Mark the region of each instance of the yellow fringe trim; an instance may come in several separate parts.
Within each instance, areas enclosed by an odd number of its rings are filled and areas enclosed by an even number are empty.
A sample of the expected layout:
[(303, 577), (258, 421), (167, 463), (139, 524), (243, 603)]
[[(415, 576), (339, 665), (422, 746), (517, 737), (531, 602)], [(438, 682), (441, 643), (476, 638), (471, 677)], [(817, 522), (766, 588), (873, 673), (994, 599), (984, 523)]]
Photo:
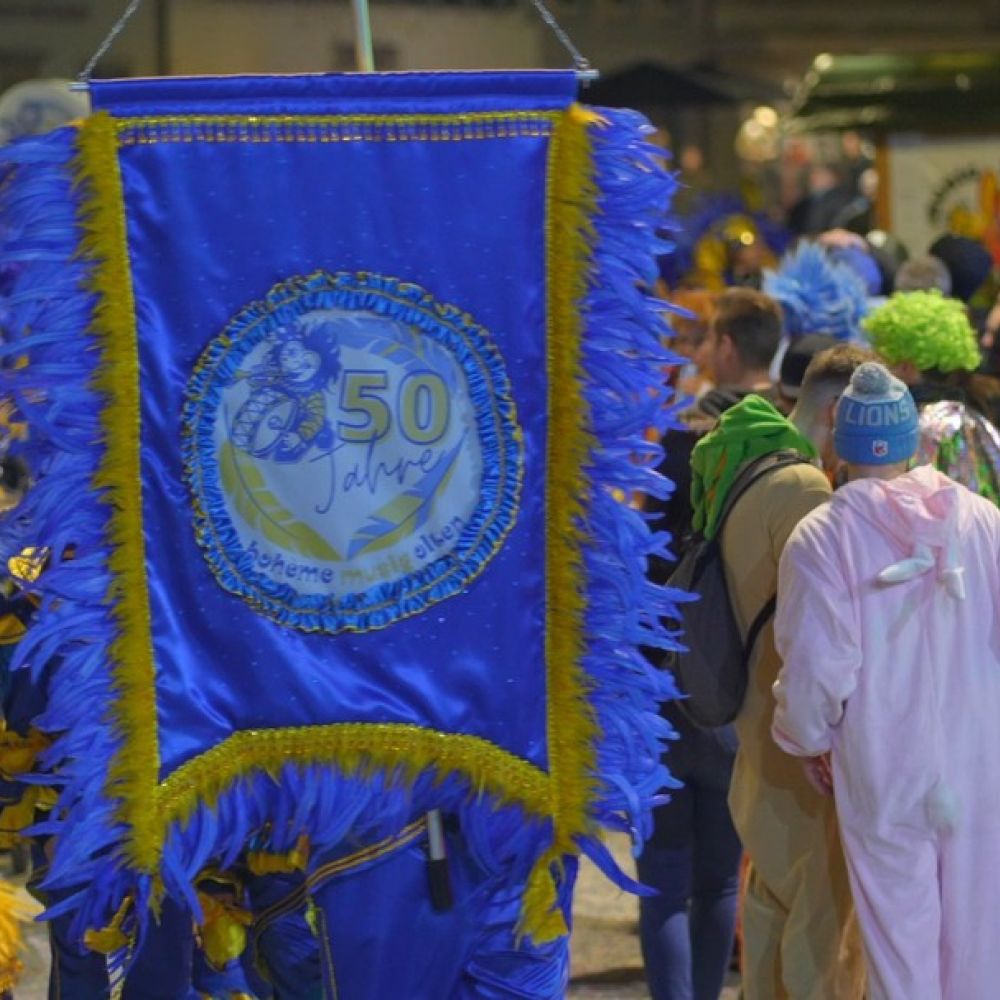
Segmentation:
[(8, 780), (14, 780), (30, 771), (33, 767), (38, 753), (47, 748), (51, 743), (51, 739), (35, 728), (30, 729), (27, 736), (22, 736), (15, 731), (6, 729), (6, 723), (0, 720), (0, 777)]
[(253, 914), (229, 899), (200, 891), (197, 893), (204, 920), (199, 927), (199, 935), (205, 956), (212, 967), (218, 970), (239, 958), (245, 950), (247, 941), (247, 929), (253, 922)]
[[(0, 426), (5, 432), (9, 440), (16, 441), (29, 441), (29, 430), (27, 422), (19, 418), (20, 414), (13, 399), (5, 398), (0, 401)], [(14, 365), (15, 369), (26, 367), (27, 358), (20, 358)]]
[(130, 943), (130, 937), (122, 930), (122, 926), (132, 904), (132, 896), (126, 896), (107, 927), (100, 929), (87, 929), (84, 934), (84, 945), (90, 950), (97, 953), (107, 955), (127, 947)]
[(27, 630), (25, 625), (14, 614), (8, 614), (0, 618), (0, 645), (13, 645), (20, 641), (25, 635)]
[(102, 493), (109, 510), (111, 588), (107, 597), (118, 635), (110, 651), (117, 696), (112, 707), (116, 728), (125, 742), (110, 769), (107, 794), (120, 802), (118, 815), (130, 830), (124, 849), (131, 864), (148, 873), (157, 870), (163, 836), (154, 811), (148, 808), (149, 793), (158, 779), (159, 762), (152, 645), (146, 573), (140, 474), (140, 421), (138, 356), (134, 303), (129, 261), (125, 212), (114, 121), (104, 112), (86, 118), (79, 128), (77, 180), (82, 187), (82, 255), (98, 264), (91, 271), (91, 289), (96, 295), (94, 330), (102, 353), (94, 386), (105, 398), (102, 414), (105, 452), (93, 486)]
[[(58, 792), (49, 786), (27, 785), (16, 802), (0, 807), (0, 849), (11, 849), (21, 841), (21, 831), (35, 822), (36, 810), (48, 810), (54, 805)], [(50, 745), (51, 740), (39, 731), (32, 728), (26, 737), (5, 728), (5, 724), (0, 720), (0, 779), (14, 780), (32, 770), (37, 754)]]
[(19, 553), (9, 558), (7, 564), (8, 573), (18, 581), (30, 583), (36, 582), (47, 565), (50, 555), (50, 550), (46, 547), (39, 548), (33, 547), (26, 547)]
[(561, 113), (554, 111), (494, 111), (453, 114), (343, 115), (184, 115), (129, 117), (116, 120), (116, 128), (121, 146), (146, 145), (166, 142), (181, 143), (272, 143), (295, 142), (318, 143), (345, 142), (422, 142), (488, 140), (548, 136)]
[(32, 920), (42, 911), (42, 906), (28, 896), (26, 891), (4, 880), (0, 880), (0, 993), (13, 989), (22, 970), (20, 955), (24, 945), (21, 932), (21, 923)]
[(295, 848), (284, 854), (262, 851), (251, 851), (247, 853), (246, 863), (251, 873), (257, 876), (280, 873), (284, 874), (299, 871), (304, 871), (308, 863), (310, 854), (310, 845), (309, 838), (305, 833), (298, 837)]
[(478, 737), (442, 733), (406, 724), (342, 724), (239, 732), (170, 773), (156, 791), (156, 825), (161, 831), (171, 824), (186, 821), (200, 805), (212, 806), (240, 778), (262, 769), (274, 775), (286, 765), (335, 764), (347, 774), (368, 774), (380, 769), (398, 774), (409, 784), (423, 771), (433, 768), (443, 775), (457, 771), (470, 779), (477, 792), (485, 791), (503, 802), (518, 802), (534, 815), (547, 815), (550, 798), (548, 777), (543, 771)]
[(0, 993), (12, 992), (19, 980), (23, 971), (23, 964), (18, 958), (9, 968), (0, 970)]
[(546, 658), (548, 675), (549, 768), (554, 798), (551, 806), (555, 835), (552, 847), (534, 866), (523, 901), (519, 930), (541, 943), (566, 933), (565, 921), (557, 909), (552, 868), (564, 854), (578, 853), (572, 838), (588, 829), (588, 807), (595, 797), (597, 720), (589, 700), (582, 660), (584, 654), (583, 533), (582, 526), (589, 486), (583, 469), (597, 442), (592, 434), (583, 389), (581, 304), (587, 289), (593, 231), (590, 220), (598, 198), (588, 128), (600, 118), (576, 104), (562, 115), (553, 135), (548, 166), (548, 215), (547, 223), (549, 414), (546, 562), (547, 586)]
[[(545, 121), (555, 125), (564, 113), (557, 111), (497, 111), (477, 112), (403, 113), (392, 115), (376, 114), (312, 115), (308, 114), (286, 115), (267, 114), (259, 115), (224, 114), (137, 116), (122, 117), (112, 120), (117, 133), (125, 133), (146, 127), (161, 127), (196, 128), (216, 125), (246, 129), (256, 127), (294, 126), (311, 127), (322, 125), (346, 126), (353, 125), (390, 126), (406, 126), (489, 123), (498, 124)], [(200, 141), (200, 137), (192, 136), (193, 141)]]

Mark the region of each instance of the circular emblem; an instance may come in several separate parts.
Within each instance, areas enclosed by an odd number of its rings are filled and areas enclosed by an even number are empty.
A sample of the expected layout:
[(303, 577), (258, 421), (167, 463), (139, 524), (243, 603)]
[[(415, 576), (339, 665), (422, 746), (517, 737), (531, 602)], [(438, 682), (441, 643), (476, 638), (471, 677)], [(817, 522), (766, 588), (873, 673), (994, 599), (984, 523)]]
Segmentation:
[(520, 434), (504, 365), (487, 332), (457, 308), (439, 303), (421, 288), (374, 274), (319, 273), (285, 282), (242, 311), (205, 350), (190, 381), (184, 413), (186, 474), (194, 495), (197, 538), (219, 583), (282, 624), (333, 633), (383, 627), (462, 590), (498, 550), (515, 519), (521, 474)]

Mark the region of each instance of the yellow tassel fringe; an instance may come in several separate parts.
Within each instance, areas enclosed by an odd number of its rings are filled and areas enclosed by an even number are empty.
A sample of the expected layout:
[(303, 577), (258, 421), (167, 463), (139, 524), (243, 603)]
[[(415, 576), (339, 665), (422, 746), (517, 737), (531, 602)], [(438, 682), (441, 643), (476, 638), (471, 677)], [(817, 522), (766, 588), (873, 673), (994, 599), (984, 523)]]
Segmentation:
[(159, 768), (152, 645), (146, 573), (140, 474), (140, 440), (139, 375), (134, 301), (129, 264), (125, 211), (114, 123), (105, 112), (87, 118), (79, 127), (77, 180), (82, 189), (82, 255), (96, 264), (91, 273), (91, 289), (96, 295), (94, 330), (102, 354), (94, 387), (103, 397), (104, 454), (94, 485), (109, 507), (111, 590), (107, 597), (118, 629), (111, 653), (117, 696), (113, 707), (116, 727), (125, 741), (110, 770), (108, 796), (120, 800), (119, 815), (131, 832), (124, 847), (130, 862), (146, 873), (157, 870), (163, 837), (154, 809), (147, 808), (150, 792), (156, 785)]
[(37, 754), (51, 745), (51, 739), (36, 729), (31, 729), (27, 736), (22, 736), (15, 731), (6, 729), (6, 723), (0, 720), (0, 777), (10, 781), (32, 770)]
[(443, 775), (456, 772), (466, 775), (477, 791), (485, 791), (502, 802), (517, 802), (532, 814), (545, 816), (550, 798), (549, 779), (543, 771), (478, 737), (441, 733), (406, 724), (364, 724), (360, 723), (240, 732), (181, 766), (163, 781), (156, 796), (161, 826), (185, 822), (201, 804), (211, 807), (238, 779), (260, 769), (275, 774), (286, 765), (334, 764), (346, 774), (369, 774), (381, 769), (399, 775), (408, 785), (426, 770), (435, 769)]
[(586, 293), (594, 232), (589, 220), (598, 197), (588, 128), (600, 118), (576, 104), (563, 115), (553, 134), (548, 167), (548, 307), (549, 421), (547, 507), (549, 513), (546, 556), (548, 582), (546, 636), (549, 754), (555, 839), (551, 850), (534, 865), (523, 903), (519, 929), (540, 943), (566, 933), (565, 922), (557, 909), (552, 866), (562, 855), (578, 853), (573, 838), (589, 829), (588, 807), (596, 795), (595, 770), (596, 717), (589, 701), (582, 661), (584, 653), (583, 536), (582, 523), (590, 487), (583, 470), (596, 445), (584, 396), (581, 345), (581, 304)]
[(298, 838), (295, 848), (285, 854), (281, 854), (262, 851), (250, 851), (247, 855), (247, 866), (253, 875), (260, 876), (271, 874), (284, 874), (305, 870), (310, 854), (310, 846), (308, 836), (304, 834)]
[(108, 926), (100, 929), (87, 929), (84, 934), (84, 945), (90, 950), (100, 954), (109, 955), (128, 946), (130, 942), (130, 938), (122, 929), (124, 921), (132, 905), (132, 896), (126, 896), (117, 910)]
[(198, 897), (203, 913), (203, 921), (198, 929), (202, 947), (209, 964), (216, 969), (221, 969), (242, 955), (247, 944), (247, 929), (253, 922), (253, 915), (247, 910), (228, 900), (200, 891)]
[(32, 920), (41, 912), (42, 907), (28, 896), (24, 890), (0, 879), (0, 992), (11, 990), (16, 983), (22, 969), (20, 955), (23, 945), (20, 923)]

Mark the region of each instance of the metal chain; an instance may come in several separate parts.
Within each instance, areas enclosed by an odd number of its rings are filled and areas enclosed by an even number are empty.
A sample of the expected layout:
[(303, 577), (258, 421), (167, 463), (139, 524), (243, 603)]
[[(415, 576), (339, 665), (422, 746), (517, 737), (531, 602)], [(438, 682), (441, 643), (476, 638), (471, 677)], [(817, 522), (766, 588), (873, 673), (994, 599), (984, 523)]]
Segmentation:
[(128, 21), (138, 9), (143, 0), (130, 0), (126, 8), (80, 73), (77, 78), (78, 83), (86, 86), (89, 82), (96, 65), (107, 52)]
[(542, 0), (530, 0), (540, 16), (570, 55), (578, 72), (587, 76), (596, 75), (589, 62), (577, 48), (565, 30), (559, 25), (554, 16)]

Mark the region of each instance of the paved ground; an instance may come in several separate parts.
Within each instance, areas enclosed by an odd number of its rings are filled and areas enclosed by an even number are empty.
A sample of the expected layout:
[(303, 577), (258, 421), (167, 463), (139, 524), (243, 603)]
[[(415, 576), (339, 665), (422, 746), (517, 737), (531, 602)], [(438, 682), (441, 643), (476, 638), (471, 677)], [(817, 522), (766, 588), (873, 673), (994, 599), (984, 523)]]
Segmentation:
[[(642, 975), (642, 966), (637, 931), (637, 904), (635, 898), (617, 889), (585, 860), (581, 867), (574, 908), (574, 930), (572, 942), (572, 979), (568, 997), (572, 1000), (640, 1000), (649, 996)], [(16, 1000), (47, 1000), (48, 958), (47, 936), (41, 924), (27, 927), (24, 976), (16, 992)], [(620, 864), (630, 870), (631, 860), (625, 838), (613, 838), (609, 843)], [(736, 978), (724, 991), (722, 1000), (737, 1000)]]
[[(642, 966), (637, 929), (637, 906), (635, 898), (616, 888), (591, 864), (584, 859), (580, 871), (574, 902), (573, 935), (571, 941), (571, 998), (603, 998), (607, 1000), (626, 1000), (648, 997), (642, 974)], [(626, 839), (616, 837), (612, 847), (620, 864), (633, 874)]]

